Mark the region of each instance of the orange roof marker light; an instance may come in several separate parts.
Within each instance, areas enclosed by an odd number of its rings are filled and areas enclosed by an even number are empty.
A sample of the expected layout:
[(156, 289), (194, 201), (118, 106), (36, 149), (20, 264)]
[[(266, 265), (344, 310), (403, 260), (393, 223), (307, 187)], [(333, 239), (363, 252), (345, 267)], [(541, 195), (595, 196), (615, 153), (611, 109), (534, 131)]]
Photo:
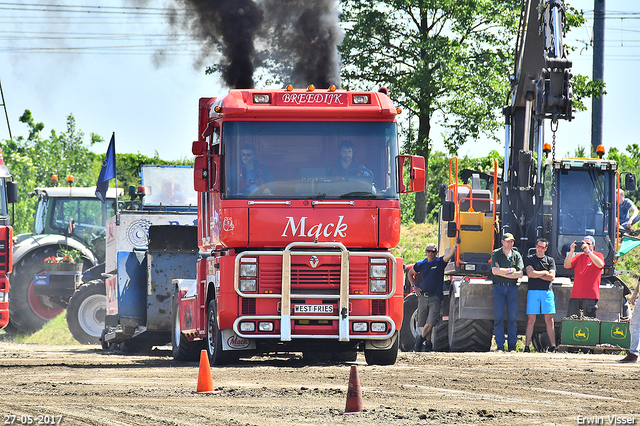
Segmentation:
[(602, 159), (605, 153), (605, 148), (601, 143), (596, 149), (596, 153), (598, 157), (598, 158)]
[(401, 114), (402, 110), (403, 109), (397, 108), (396, 110), (397, 114)]
[(57, 186), (59, 181), (58, 175), (56, 174), (52, 174), (51, 179), (53, 186)]
[(547, 142), (548, 143), (544, 143), (543, 147), (543, 151), (547, 156), (551, 151), (551, 145)]
[(331, 85), (328, 90), (331, 92), (335, 92), (336, 91), (336, 87), (335, 85)]
[(312, 92), (313, 91), (315, 90), (315, 86), (312, 84), (308, 86), (307, 90)]
[(287, 84), (286, 90), (290, 92), (291, 91), (293, 91), (293, 87), (290, 83), (288, 86)]

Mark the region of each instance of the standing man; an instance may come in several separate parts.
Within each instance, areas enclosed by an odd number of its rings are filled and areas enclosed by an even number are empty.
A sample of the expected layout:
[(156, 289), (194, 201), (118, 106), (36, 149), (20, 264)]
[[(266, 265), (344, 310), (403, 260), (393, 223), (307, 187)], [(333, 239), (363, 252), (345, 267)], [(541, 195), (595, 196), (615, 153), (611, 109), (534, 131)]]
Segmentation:
[[(637, 362), (640, 344), (640, 309), (636, 306), (634, 309), (632, 317), (629, 325), (630, 341), (630, 347), (625, 358), (618, 361), (622, 363), (632, 363)], [(640, 291), (640, 280), (639, 280), (635, 290), (631, 296), (630, 301), (631, 305), (635, 305)]]
[(527, 257), (525, 270), (529, 279), (528, 282), (527, 305), (526, 311), (527, 315), (527, 321), (524, 352), (531, 352), (529, 347), (537, 315), (541, 314), (544, 315), (547, 333), (549, 337), (550, 343), (549, 352), (555, 352), (555, 334), (554, 321), (553, 317), (555, 313), (555, 298), (552, 289), (552, 282), (555, 278), (556, 272), (555, 260), (551, 257), (546, 255), (546, 251), (548, 247), (548, 240), (544, 238), (538, 238), (536, 242), (536, 253)]
[[(408, 273), (409, 279), (418, 298), (418, 324), (422, 329), (421, 334), (416, 338), (414, 346), (414, 351), (418, 352), (422, 351), (423, 344), (426, 339), (425, 351), (430, 351), (432, 347), (430, 336), (432, 327), (437, 323), (440, 318), (440, 310), (443, 297), (444, 269), (455, 252), (460, 241), (459, 236), (451, 248), (447, 251), (443, 257), (435, 257), (438, 250), (436, 245), (432, 243), (427, 244), (425, 250), (426, 258), (416, 263)], [(420, 283), (418, 284), (415, 277), (416, 273), (420, 273)]]
[(491, 259), (492, 267), (494, 318), (494, 333), (498, 351), (504, 351), (505, 336), (504, 321), (505, 304), (506, 302), (507, 322), (508, 348), (509, 352), (515, 352), (517, 340), (517, 326), (516, 322), (518, 306), (518, 295), (517, 280), (523, 276), (524, 264), (521, 254), (513, 248), (514, 242), (514, 236), (510, 233), (504, 233), (502, 240), (502, 247), (493, 251)]
[(605, 263), (603, 254), (595, 251), (595, 241), (592, 236), (586, 235), (581, 242), (581, 247), (582, 253), (578, 254), (574, 257), (574, 253), (576, 246), (575, 240), (571, 245), (564, 262), (565, 269), (574, 269), (574, 282), (568, 308), (567, 318), (573, 315), (579, 315), (581, 310), (585, 316), (596, 318), (597, 304), (599, 298), (601, 277), (601, 273)]

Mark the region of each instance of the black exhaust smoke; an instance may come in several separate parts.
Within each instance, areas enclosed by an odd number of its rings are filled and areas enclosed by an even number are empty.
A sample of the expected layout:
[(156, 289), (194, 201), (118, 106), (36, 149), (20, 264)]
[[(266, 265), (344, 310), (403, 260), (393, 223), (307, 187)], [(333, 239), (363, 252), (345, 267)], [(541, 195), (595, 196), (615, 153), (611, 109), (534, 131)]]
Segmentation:
[(340, 62), (337, 47), (342, 41), (344, 35), (339, 23), (340, 8), (338, 0), (262, 0), (260, 3), (265, 12), (265, 22), (269, 22), (269, 27), (264, 31), (271, 45), (270, 52), (275, 60), (291, 62), (291, 72), (290, 79), (294, 86), (301, 87), (311, 84), (321, 87), (326, 88), (333, 84), (340, 88)]
[(220, 52), (223, 56), (222, 62), (213, 68), (221, 72), (224, 83), (230, 88), (253, 88), (254, 56), (255, 52), (254, 41), (255, 35), (263, 20), (263, 13), (254, 0), (175, 0), (179, 5), (183, 5), (186, 12), (185, 18), (180, 22), (172, 22), (181, 26), (188, 31), (197, 39), (204, 42), (199, 60), (201, 62), (209, 58), (216, 52)]
[(265, 50), (265, 55), (291, 74), (282, 77), (300, 88), (312, 83), (318, 87), (340, 86), (340, 64), (337, 46), (342, 42), (343, 32), (339, 24), (339, 0), (212, 0), (175, 0), (179, 7), (183, 6), (186, 13), (180, 22), (172, 22), (191, 33), (195, 39), (202, 41), (203, 45), (199, 62), (212, 58), (217, 53), (222, 54), (222, 60), (212, 68), (221, 73), (224, 83), (231, 88), (250, 88), (254, 86), (253, 75), (257, 61), (256, 45)]

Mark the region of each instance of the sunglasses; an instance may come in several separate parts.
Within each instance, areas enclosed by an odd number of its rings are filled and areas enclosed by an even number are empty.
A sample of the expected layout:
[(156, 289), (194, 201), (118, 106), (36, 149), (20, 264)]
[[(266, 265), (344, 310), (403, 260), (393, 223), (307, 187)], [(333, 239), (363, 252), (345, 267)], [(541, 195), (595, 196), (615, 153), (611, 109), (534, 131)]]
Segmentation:
[(438, 251), (434, 250), (424, 250), (428, 253), (435, 253)]
[(546, 246), (542, 245), (536, 245), (536, 248), (544, 249), (548, 248)]
[(243, 158), (250, 157), (254, 154), (250, 153), (242, 153), (241, 155)]

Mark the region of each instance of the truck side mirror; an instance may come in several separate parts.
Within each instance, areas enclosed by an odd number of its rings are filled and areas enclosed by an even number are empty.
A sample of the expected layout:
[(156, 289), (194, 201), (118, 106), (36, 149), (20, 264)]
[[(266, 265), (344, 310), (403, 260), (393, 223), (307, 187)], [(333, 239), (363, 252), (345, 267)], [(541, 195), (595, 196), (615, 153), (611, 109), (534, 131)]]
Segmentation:
[[(409, 155), (399, 155), (397, 163), (398, 173), (399, 193), (419, 192), (425, 190), (426, 176), (425, 157)], [(403, 177), (403, 171), (406, 160), (410, 160), (409, 167), (409, 188), (405, 185)]]
[(636, 189), (636, 178), (634, 173), (627, 173), (625, 176), (625, 189), (629, 191), (635, 191)]
[(11, 204), (17, 203), (19, 201), (18, 198), (18, 189), (17, 182), (13, 181), (6, 181), (6, 186), (7, 202)]
[(194, 165), (194, 187), (195, 191), (200, 192), (208, 192), (210, 189), (210, 180), (209, 176), (210, 171), (208, 165), (208, 156), (199, 156), (195, 158)]
[(206, 155), (208, 146), (206, 141), (194, 141), (192, 144), (192, 151), (193, 155), (198, 156)]
[(442, 221), (450, 222), (455, 220), (455, 203), (452, 201), (444, 201), (442, 204)]

